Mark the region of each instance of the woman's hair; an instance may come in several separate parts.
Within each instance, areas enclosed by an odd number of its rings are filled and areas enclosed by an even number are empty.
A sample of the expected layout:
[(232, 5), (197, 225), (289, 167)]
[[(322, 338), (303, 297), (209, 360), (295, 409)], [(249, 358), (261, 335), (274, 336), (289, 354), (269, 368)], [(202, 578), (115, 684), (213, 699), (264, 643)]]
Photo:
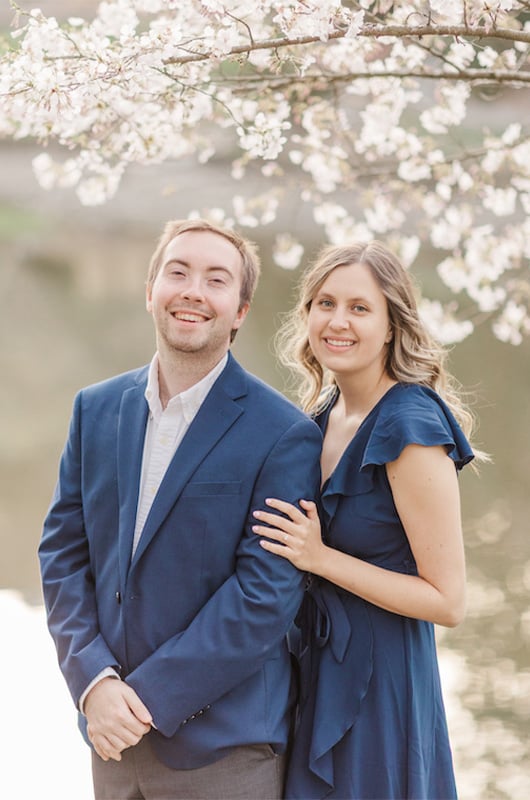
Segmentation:
[(360, 263), (368, 267), (386, 299), (392, 335), (387, 351), (385, 368), (388, 375), (397, 382), (418, 384), (432, 388), (445, 400), (467, 436), (471, 435), (475, 419), (460, 398), (460, 387), (454, 378), (445, 370), (446, 352), (430, 335), (419, 317), (415, 288), (410, 276), (396, 256), (377, 240), (367, 243), (356, 243), (345, 246), (327, 246), (322, 249), (314, 262), (303, 275), (300, 283), (298, 304), (286, 316), (285, 321), (275, 337), (278, 355), (281, 362), (301, 377), (298, 392), (299, 401), (306, 412), (315, 414), (324, 409), (337, 390), (334, 378), (324, 370), (313, 354), (308, 339), (308, 316), (314, 297), (330, 273), (338, 267)]
[(212, 232), (228, 240), (240, 253), (242, 261), (242, 279), (240, 295), (240, 307), (251, 301), (256, 288), (260, 272), (260, 260), (255, 245), (251, 242), (245, 239), (232, 229), (219, 226), (204, 219), (185, 219), (183, 220), (172, 220), (167, 222), (150, 261), (147, 278), (147, 286), (151, 288), (161, 268), (165, 249), (170, 242), (178, 235), (187, 232)]

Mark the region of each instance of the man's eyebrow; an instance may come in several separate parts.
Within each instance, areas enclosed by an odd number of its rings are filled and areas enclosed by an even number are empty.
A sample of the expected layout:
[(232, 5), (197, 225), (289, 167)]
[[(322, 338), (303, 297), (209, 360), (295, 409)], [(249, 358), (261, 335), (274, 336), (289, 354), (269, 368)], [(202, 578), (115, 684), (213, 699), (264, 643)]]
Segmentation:
[[(231, 277), (233, 277), (233, 274), (230, 268), (221, 264), (213, 264), (206, 267), (206, 270), (210, 272), (213, 271), (222, 271)], [(184, 258), (176, 257), (172, 257), (164, 263), (164, 267), (170, 266), (172, 264), (178, 264), (188, 268), (190, 267), (190, 263)]]

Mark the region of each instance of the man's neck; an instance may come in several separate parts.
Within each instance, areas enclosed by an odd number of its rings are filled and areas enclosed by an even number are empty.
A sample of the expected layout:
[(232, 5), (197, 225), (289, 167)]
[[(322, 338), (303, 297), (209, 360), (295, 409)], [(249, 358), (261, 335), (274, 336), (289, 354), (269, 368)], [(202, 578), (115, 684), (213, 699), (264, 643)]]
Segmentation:
[(225, 353), (215, 358), (204, 360), (198, 358), (196, 353), (188, 353), (179, 354), (177, 358), (173, 357), (168, 358), (159, 352), (158, 357), (158, 371), (159, 393), (162, 408), (166, 407), (171, 398), (185, 391), (195, 385), (207, 375), (225, 357)]

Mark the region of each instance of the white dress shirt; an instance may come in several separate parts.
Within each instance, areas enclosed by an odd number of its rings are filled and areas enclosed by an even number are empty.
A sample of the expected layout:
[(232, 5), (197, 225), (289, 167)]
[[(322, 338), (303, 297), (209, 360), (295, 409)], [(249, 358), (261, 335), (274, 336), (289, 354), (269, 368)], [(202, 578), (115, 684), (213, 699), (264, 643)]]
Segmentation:
[(225, 367), (228, 358), (228, 354), (200, 381), (185, 391), (171, 398), (164, 410), (160, 401), (158, 375), (158, 356), (155, 354), (150, 366), (145, 396), (149, 407), (149, 417), (147, 422), (144, 443), (141, 478), (132, 554), (134, 554), (150, 509), (166, 471), (177, 449), (195, 416), (214, 383)]
[[(145, 522), (166, 471), (179, 445), (213, 385), (225, 367), (228, 359), (228, 354), (202, 379), (188, 389), (171, 398), (164, 410), (160, 400), (158, 373), (159, 363), (156, 353), (150, 364), (145, 395), (149, 410), (145, 433), (140, 486), (132, 551), (133, 557), (141, 536)], [(119, 677), (115, 670), (109, 666), (100, 672), (90, 683), (81, 696), (78, 706), (83, 713), (84, 703), (87, 695), (94, 685), (105, 677)]]

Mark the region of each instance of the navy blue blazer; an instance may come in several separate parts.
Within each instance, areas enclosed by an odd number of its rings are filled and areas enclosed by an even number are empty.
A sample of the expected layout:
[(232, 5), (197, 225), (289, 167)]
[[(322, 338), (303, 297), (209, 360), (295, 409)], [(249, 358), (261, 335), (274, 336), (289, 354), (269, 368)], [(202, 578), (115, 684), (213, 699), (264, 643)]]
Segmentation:
[(289, 727), (290, 663), (285, 637), (301, 601), (303, 576), (286, 560), (262, 550), (252, 529), (252, 510), (264, 507), (265, 498), (273, 495), (294, 503), (315, 497), (319, 487), (321, 436), (318, 426), (281, 395), (248, 373), (231, 357), (209, 393), (176, 452), (158, 491), (132, 561), (131, 555), (148, 407), (144, 396), (148, 367), (133, 371), (82, 390), (76, 397), (68, 438), (61, 460), (58, 482), (45, 523), (39, 553), (49, 629), (56, 643), (60, 665), (75, 703), (93, 678), (106, 666), (113, 666), (148, 706), (157, 729), (148, 734), (160, 759), (173, 768), (195, 768), (222, 758), (233, 746), (269, 742), (279, 753), (285, 749)]

